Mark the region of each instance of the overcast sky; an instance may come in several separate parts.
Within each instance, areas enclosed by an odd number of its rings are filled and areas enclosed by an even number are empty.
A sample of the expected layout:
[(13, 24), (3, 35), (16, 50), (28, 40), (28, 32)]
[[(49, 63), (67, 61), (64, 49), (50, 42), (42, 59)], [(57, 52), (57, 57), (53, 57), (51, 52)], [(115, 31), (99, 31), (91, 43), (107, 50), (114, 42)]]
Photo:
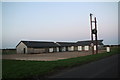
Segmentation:
[(97, 17), (98, 37), (98, 39), (102, 39), (104, 40), (103, 43), (106, 44), (118, 44), (118, 3), (116, 2), (3, 2), (2, 5), (2, 48), (15, 48), (19, 41), (24, 40), (31, 40), (50, 41), (73, 41), (90, 40), (90, 27), (89, 14), (92, 13)]

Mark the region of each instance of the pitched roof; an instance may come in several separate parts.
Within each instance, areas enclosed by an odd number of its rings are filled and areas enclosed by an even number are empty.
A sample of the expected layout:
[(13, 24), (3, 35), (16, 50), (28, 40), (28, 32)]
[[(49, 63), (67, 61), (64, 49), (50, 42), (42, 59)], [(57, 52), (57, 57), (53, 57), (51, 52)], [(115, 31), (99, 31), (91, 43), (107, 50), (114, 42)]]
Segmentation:
[(75, 46), (77, 44), (74, 42), (55, 42), (57, 43), (61, 46), (67, 46), (65, 47), (70, 46)]
[[(55, 42), (57, 43), (52, 42), (38, 41), (21, 41), (16, 47), (22, 42), (28, 47), (31, 48), (44, 48), (57, 47), (62, 46), (60, 47), (66, 46), (64, 47), (73, 46), (79, 46), (79, 45), (83, 46), (87, 45), (91, 45), (91, 40), (87, 40), (89, 41), (84, 41), (70, 42)], [(98, 40), (98, 45), (103, 45), (102, 41), (104, 40)], [(95, 44), (95, 40), (93, 43)]]
[[(78, 40), (77, 45), (84, 45), (82, 46), (87, 45), (91, 45), (92, 41), (90, 40), (86, 41), (79, 41)], [(102, 41), (104, 40), (98, 40), (98, 45), (103, 45)], [(94, 39), (93, 43), (96, 44), (95, 42), (96, 42)]]
[(49, 42), (39, 41), (20, 41), (23, 42), (27, 47), (32, 48), (45, 48), (49, 47), (47, 48), (52, 47), (57, 47), (58, 45), (57, 44), (53, 42)]

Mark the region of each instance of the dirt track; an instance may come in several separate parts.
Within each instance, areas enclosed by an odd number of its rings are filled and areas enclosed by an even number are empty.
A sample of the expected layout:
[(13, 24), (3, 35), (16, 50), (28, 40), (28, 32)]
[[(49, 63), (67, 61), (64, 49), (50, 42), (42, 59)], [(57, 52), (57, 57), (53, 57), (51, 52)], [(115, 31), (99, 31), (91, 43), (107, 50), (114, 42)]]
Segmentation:
[(7, 59), (20, 60), (28, 60), (41, 61), (52, 61), (62, 59), (72, 58), (82, 56), (91, 55), (91, 52), (83, 51), (85, 52), (62, 52), (54, 53), (50, 53), (36, 54), (16, 54), (6, 55), (2, 55), (2, 59)]

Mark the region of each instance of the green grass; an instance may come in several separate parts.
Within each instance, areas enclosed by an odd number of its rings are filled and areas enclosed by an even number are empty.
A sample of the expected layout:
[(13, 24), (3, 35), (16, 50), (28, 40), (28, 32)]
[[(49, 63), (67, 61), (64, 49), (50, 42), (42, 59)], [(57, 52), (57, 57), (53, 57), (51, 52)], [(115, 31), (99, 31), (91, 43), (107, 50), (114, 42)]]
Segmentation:
[(112, 49), (110, 53), (106, 53), (91, 55), (78, 57), (76, 58), (65, 59), (56, 61), (28, 61), (12, 60), (3, 60), (2, 63), (2, 75), (3, 79), (16, 78), (26, 78), (30, 77), (28, 78), (35, 76), (44, 76), (53, 72), (54, 72), (59, 69), (68, 68), (80, 65), (93, 61), (98, 60), (105, 57), (113, 55), (118, 53), (118, 49), (114, 48), (115, 49)]

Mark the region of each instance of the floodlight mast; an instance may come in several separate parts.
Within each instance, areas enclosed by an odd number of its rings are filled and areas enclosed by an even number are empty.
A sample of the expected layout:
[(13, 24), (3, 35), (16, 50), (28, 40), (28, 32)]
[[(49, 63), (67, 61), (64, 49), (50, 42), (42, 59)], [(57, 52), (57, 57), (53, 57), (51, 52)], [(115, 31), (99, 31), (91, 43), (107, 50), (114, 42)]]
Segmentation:
[(90, 13), (90, 21), (91, 25), (90, 23), (91, 27), (91, 44), (92, 54), (94, 54), (94, 48), (93, 39), (92, 26), (92, 15), (94, 15)]
[(96, 17), (94, 18), (95, 20), (95, 29), (96, 31), (95, 36), (96, 48), (96, 55), (98, 52), (98, 45), (97, 34), (97, 24)]
[[(95, 44), (95, 45), (96, 47), (96, 55), (98, 52), (98, 46), (97, 33), (97, 24), (96, 17), (95, 17), (93, 22), (92, 20), (92, 15), (94, 15), (90, 13), (90, 17), (91, 29), (91, 42), (92, 54), (94, 54), (94, 44)], [(93, 35), (95, 35), (95, 42), (96, 43), (94, 43), (93, 36)], [(92, 23), (96, 24), (95, 25), (95, 26), (94, 30), (93, 27)]]

